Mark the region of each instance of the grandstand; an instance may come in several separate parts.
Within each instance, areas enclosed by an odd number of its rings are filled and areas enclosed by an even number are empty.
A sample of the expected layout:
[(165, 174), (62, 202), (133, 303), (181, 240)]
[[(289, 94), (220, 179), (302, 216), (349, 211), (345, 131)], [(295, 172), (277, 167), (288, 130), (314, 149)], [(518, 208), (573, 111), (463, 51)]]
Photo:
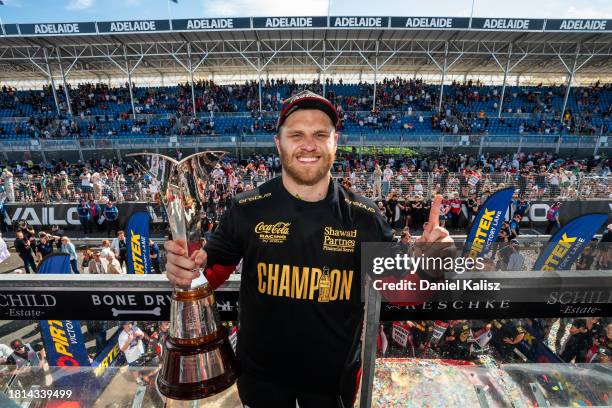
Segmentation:
[(5, 160), (22, 158), (27, 150), (35, 160), (59, 157), (86, 158), (104, 151), (114, 156), (133, 150), (155, 149), (161, 152), (178, 148), (191, 151), (212, 146), (241, 151), (272, 147), (275, 117), (282, 100), (304, 85), (329, 97), (344, 114), (342, 142), (348, 146), (406, 146), (428, 150), (458, 148), (472, 151), (538, 149), (589, 156), (608, 149), (612, 90), (606, 83), (610, 76), (610, 29), (594, 20), (491, 19), (482, 18), (340, 17), (270, 18), (240, 18), (41, 24), (4, 24), (0, 44), (0, 82), (18, 86), (3, 88), (0, 94), (0, 132)]

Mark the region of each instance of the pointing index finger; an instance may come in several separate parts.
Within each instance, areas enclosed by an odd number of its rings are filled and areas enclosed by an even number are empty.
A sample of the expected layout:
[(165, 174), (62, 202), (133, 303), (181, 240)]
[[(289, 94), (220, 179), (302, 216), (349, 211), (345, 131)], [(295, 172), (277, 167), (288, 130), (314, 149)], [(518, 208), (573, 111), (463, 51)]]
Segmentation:
[(439, 194), (436, 194), (433, 200), (431, 205), (427, 228), (429, 233), (435, 228), (439, 226), (440, 207), (443, 200), (443, 196)]

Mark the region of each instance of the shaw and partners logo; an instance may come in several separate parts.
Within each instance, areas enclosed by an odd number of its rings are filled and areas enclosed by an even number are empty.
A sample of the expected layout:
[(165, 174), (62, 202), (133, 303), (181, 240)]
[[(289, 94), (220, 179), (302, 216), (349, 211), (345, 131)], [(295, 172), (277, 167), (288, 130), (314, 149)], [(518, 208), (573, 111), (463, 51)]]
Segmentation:
[(281, 243), (285, 242), (289, 234), (289, 228), (292, 223), (284, 222), (278, 222), (274, 224), (266, 224), (263, 222), (259, 222), (256, 226), (254, 231), (259, 237), (262, 242), (269, 243)]
[(324, 228), (323, 243), (323, 250), (327, 251), (348, 252), (353, 253), (355, 249), (357, 233), (357, 229), (351, 230), (338, 230), (328, 226)]
[(564, 263), (565, 259), (570, 259), (573, 254), (581, 245), (575, 245), (584, 243), (584, 238), (568, 237), (566, 233), (564, 233), (553, 249), (548, 257), (547, 257), (541, 270), (546, 271), (551, 271), (564, 268)]

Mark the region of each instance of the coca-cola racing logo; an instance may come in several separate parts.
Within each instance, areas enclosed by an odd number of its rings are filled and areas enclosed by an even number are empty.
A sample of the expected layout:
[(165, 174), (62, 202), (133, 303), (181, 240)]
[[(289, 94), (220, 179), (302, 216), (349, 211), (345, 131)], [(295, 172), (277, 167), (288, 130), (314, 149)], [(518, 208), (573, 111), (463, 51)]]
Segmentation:
[(292, 223), (284, 222), (277, 222), (273, 224), (267, 224), (263, 222), (259, 222), (255, 227), (255, 232), (258, 236), (261, 241), (265, 243), (283, 243), (287, 238), (289, 234), (289, 228)]

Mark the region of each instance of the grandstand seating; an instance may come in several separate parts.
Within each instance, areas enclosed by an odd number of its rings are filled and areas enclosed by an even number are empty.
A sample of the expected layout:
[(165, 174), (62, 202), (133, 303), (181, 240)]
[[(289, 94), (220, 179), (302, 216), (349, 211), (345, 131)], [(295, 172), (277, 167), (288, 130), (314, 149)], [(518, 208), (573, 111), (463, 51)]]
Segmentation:
[[(468, 83), (445, 86), (442, 112), (438, 115), (436, 111), (439, 86), (412, 80), (386, 80), (377, 85), (377, 106), (376, 125), (368, 121), (372, 104), (373, 84), (326, 84), (326, 96), (346, 114), (342, 132), (348, 135), (371, 134), (405, 135), (416, 134), (424, 136), (438, 134), (443, 131), (439, 125), (441, 119), (445, 119), (447, 133), (453, 133), (453, 125), (458, 124), (458, 133), (501, 135), (525, 133), (558, 134), (563, 127), (560, 121), (552, 118), (562, 110), (565, 88), (536, 86), (525, 87), (507, 86), (501, 119), (496, 118), (502, 87)], [(135, 110), (147, 120), (133, 129), (134, 120), (127, 118), (132, 109), (128, 91), (125, 87), (109, 89), (103, 86), (82, 85), (71, 90), (71, 99), (78, 129), (62, 134), (82, 137), (107, 138), (149, 137), (153, 135), (188, 134), (247, 134), (264, 135), (272, 133), (281, 101), (303, 86), (322, 93), (322, 84), (298, 85), (286, 82), (264, 85), (262, 91), (263, 111), (271, 112), (270, 116), (256, 119), (259, 101), (257, 84), (253, 82), (247, 84), (219, 86), (208, 82), (196, 85), (199, 125), (189, 130), (189, 123), (179, 123), (176, 127), (173, 117), (178, 112), (191, 112), (191, 87), (182, 85), (166, 87), (134, 87)], [(5, 87), (0, 90), (0, 139), (17, 140), (44, 136), (43, 126), (30, 118), (54, 117), (57, 111), (51, 89), (30, 91), (13, 91)], [(608, 86), (572, 87), (567, 106), (575, 121), (570, 133), (583, 134), (606, 132), (612, 124), (612, 87)], [(60, 103), (65, 107), (65, 95), (61, 89), (56, 92)], [(210, 107), (216, 112), (212, 118), (209, 112)]]

